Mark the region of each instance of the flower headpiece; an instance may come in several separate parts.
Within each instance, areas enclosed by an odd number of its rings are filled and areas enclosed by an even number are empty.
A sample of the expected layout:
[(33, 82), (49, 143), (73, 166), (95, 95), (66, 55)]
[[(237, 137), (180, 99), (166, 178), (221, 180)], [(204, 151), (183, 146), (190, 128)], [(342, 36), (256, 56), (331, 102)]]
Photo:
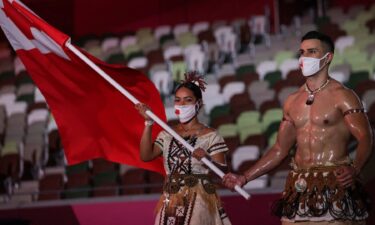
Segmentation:
[(204, 92), (206, 88), (206, 84), (207, 84), (204, 80), (203, 75), (200, 74), (196, 71), (189, 71), (184, 74), (185, 78), (184, 80), (181, 80), (181, 84), (192, 83), (196, 85)]

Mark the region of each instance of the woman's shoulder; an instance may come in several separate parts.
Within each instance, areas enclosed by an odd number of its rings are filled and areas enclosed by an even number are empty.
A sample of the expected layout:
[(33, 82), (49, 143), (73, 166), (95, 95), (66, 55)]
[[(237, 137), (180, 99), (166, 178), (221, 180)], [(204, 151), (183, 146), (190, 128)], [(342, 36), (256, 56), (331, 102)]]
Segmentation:
[[(220, 136), (217, 130), (213, 128), (203, 124), (203, 128), (199, 131), (197, 136), (199, 137), (203, 137)], [(159, 132), (158, 136), (163, 138), (168, 137), (172, 137), (172, 135), (167, 132), (168, 131), (163, 130)], [(178, 126), (172, 126), (171, 128), (177, 133), (179, 134), (183, 132), (181, 131), (180, 131)]]
[(205, 126), (204, 131), (206, 133), (216, 132), (217, 130), (213, 128), (208, 126), (209, 125), (203, 125)]
[(164, 130), (162, 130), (158, 133), (157, 138), (159, 138), (163, 139), (169, 135), (169, 133)]
[(218, 134), (217, 130), (213, 128), (206, 125), (205, 125), (204, 129), (201, 131), (200, 136), (217, 136)]

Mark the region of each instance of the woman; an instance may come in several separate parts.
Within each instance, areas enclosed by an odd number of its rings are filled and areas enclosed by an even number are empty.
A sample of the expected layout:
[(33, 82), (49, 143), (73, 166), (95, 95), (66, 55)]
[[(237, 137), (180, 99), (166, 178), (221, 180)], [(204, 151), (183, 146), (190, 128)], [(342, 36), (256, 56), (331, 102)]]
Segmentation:
[(140, 148), (140, 156), (143, 161), (149, 161), (161, 156), (164, 158), (164, 167), (167, 175), (164, 183), (163, 192), (157, 207), (157, 216), (155, 222), (158, 225), (184, 225), (189, 224), (193, 225), (197, 224), (204, 225), (226, 225), (231, 224), (220, 204), (220, 200), (216, 193), (215, 186), (211, 181), (209, 175), (209, 169), (199, 160), (205, 156), (222, 169), (226, 167), (225, 154), (228, 149), (222, 137), (213, 129), (199, 122), (197, 116), (203, 105), (202, 98), (202, 92), (205, 88), (205, 84), (201, 76), (194, 72), (185, 73), (185, 80), (175, 89), (175, 111), (180, 121), (173, 129), (190, 144), (196, 149), (193, 154), (188, 150), (169, 134), (162, 130), (153, 144), (151, 135), (153, 121), (144, 113), (148, 108), (143, 104), (136, 105), (136, 107), (145, 119), (145, 128), (141, 139)]

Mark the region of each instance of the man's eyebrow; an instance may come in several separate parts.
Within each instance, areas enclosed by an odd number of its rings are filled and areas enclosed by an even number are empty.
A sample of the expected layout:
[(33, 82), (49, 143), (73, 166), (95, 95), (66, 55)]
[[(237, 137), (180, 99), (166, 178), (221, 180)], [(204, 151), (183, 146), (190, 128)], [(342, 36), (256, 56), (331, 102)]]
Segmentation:
[[(305, 49), (308, 50), (320, 50), (317, 48), (307, 48), (309, 49)], [(302, 51), (306, 51), (303, 49), (299, 49), (300, 53)]]

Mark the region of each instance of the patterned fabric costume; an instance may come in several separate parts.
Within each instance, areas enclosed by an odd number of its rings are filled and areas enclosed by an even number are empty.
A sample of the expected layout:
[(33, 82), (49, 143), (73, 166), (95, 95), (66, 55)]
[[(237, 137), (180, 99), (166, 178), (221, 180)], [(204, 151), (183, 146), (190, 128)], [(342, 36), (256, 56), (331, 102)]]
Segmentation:
[[(208, 175), (209, 171), (202, 162), (192, 157), (191, 152), (179, 143), (170, 135), (164, 131), (159, 133), (155, 143), (163, 152), (164, 165), (167, 176), (165, 181), (163, 194), (160, 199), (157, 209), (157, 216), (155, 222), (156, 225), (193, 225), (197, 224), (204, 225), (229, 225), (231, 224), (226, 214), (221, 206), (219, 198), (216, 193), (215, 186), (211, 181)], [(228, 149), (222, 137), (216, 132), (211, 132), (197, 137), (193, 136), (185, 140), (195, 148), (200, 147), (205, 150), (210, 155), (228, 151)]]
[(345, 188), (341, 187), (336, 178), (334, 172), (341, 165), (331, 165), (314, 167), (307, 169), (299, 169), (294, 165), (293, 169), (289, 174), (287, 178), (284, 191), (280, 200), (274, 205), (273, 212), (278, 216), (282, 217), (282, 221), (331, 221), (335, 220), (346, 221), (364, 221), (368, 216), (368, 211), (370, 206), (370, 202), (368, 197), (365, 193), (361, 184), (357, 182), (350, 188)]

